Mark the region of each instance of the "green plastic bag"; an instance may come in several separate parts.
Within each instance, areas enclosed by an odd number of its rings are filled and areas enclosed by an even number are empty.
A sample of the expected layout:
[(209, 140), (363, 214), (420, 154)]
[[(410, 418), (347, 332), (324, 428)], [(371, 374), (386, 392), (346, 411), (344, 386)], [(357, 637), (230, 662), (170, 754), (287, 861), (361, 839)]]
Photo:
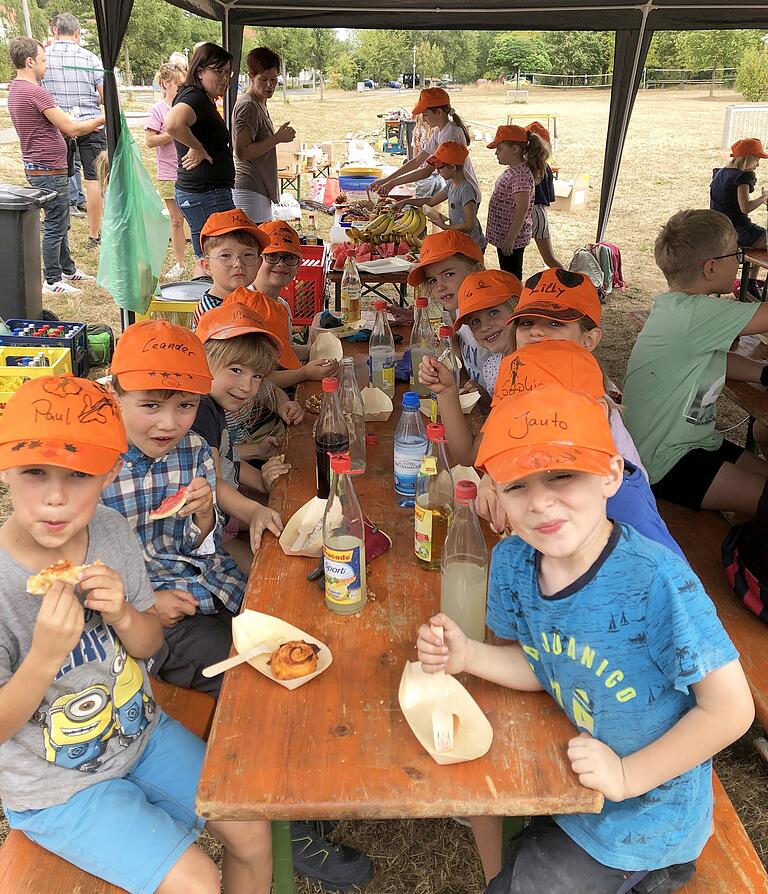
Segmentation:
[(167, 251), (170, 232), (170, 219), (163, 214), (163, 204), (141, 160), (139, 149), (132, 137), (124, 116), (121, 111), (121, 132), (111, 166), (109, 184), (105, 197), (97, 283), (109, 292), (118, 306), (126, 310), (142, 314), (147, 311), (150, 301), (157, 288), (162, 267)]

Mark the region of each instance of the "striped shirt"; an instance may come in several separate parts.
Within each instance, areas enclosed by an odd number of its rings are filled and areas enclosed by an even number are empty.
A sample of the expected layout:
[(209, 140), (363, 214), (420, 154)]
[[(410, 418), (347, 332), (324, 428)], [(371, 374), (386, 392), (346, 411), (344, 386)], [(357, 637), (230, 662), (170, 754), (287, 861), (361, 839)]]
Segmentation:
[(535, 188), (532, 172), (524, 162), (514, 166), (507, 167), (497, 180), (489, 202), (486, 235), (489, 242), (495, 246), (501, 247), (508, 235), (516, 207), (518, 193), (528, 193), (527, 213), (512, 248), (515, 249), (525, 247), (532, 239), (532, 210)]
[(91, 52), (73, 41), (65, 40), (58, 40), (49, 45), (46, 49), (47, 71), (42, 83), (51, 94), (61, 108), (81, 120), (97, 117), (101, 114), (99, 94), (97, 88), (103, 85), (103, 66), (101, 60)]
[(44, 113), (48, 109), (55, 108), (57, 104), (49, 92), (41, 86), (16, 77), (10, 84), (8, 96), (8, 107), (9, 113), (20, 140), (22, 155), (25, 166), (35, 166), (42, 169), (57, 170), (67, 170), (67, 146), (61, 131), (50, 122)]
[(149, 513), (167, 497), (172, 495), (196, 477), (206, 478), (215, 497), (216, 477), (213, 457), (209, 447), (199, 435), (189, 432), (167, 455), (154, 460), (132, 446), (123, 456), (123, 465), (115, 481), (103, 492), (102, 502), (121, 513), (135, 530), (144, 547), (144, 559), (153, 590), (179, 589), (193, 595), (198, 602), (198, 611), (202, 614), (214, 614), (223, 604), (230, 612), (237, 613), (241, 607), (246, 580), (234, 561), (222, 547), (223, 516), (218, 512), (215, 528), (202, 544), (196, 547), (201, 533), (191, 516), (183, 517), (176, 515), (157, 521), (149, 520)]

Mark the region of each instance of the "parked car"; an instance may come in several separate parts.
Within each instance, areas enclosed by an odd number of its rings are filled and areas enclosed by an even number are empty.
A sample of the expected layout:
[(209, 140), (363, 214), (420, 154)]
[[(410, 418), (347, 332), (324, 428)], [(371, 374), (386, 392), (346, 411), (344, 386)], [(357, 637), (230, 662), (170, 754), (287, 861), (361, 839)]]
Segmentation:
[(377, 85), (374, 81), (370, 79), (366, 79), (363, 83), (365, 89), (375, 89)]
[(402, 85), (399, 81), (392, 80), (385, 83), (385, 87), (393, 89), (401, 89)]

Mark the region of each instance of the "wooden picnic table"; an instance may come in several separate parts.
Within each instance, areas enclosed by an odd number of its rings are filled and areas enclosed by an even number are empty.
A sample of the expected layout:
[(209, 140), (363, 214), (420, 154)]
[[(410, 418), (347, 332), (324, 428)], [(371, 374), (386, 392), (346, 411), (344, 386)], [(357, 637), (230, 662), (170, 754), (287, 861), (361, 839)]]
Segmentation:
[[(382, 290), (382, 286), (393, 285), (397, 290), (400, 306), (405, 306), (407, 295), (407, 282), (408, 270), (389, 273), (375, 273), (358, 268), (362, 286), (361, 298), (370, 295), (388, 300), (388, 296)], [(343, 270), (331, 269), (328, 274), (328, 278), (334, 285), (334, 305), (337, 312), (341, 307), (341, 281), (343, 274)]]
[[(739, 294), (739, 300), (744, 301), (751, 300), (747, 293), (750, 266), (757, 266), (768, 271), (768, 252), (758, 252), (750, 249), (746, 254), (742, 267)], [(766, 300), (766, 292), (768, 289), (768, 280), (763, 289), (762, 300)]]
[[(413, 554), (413, 510), (399, 508), (393, 489), (393, 438), (399, 407), (388, 422), (367, 425), (380, 436), (378, 446), (368, 448), (366, 474), (354, 483), (364, 510), (394, 541), (391, 550), (368, 566), (368, 603), (358, 616), (340, 616), (325, 609), (322, 590), (305, 579), (317, 559), (285, 556), (275, 538), (267, 534), (251, 569), (244, 607), (273, 614), (313, 634), (330, 647), (334, 662), (321, 676), (290, 692), (244, 664), (226, 673), (212, 728), (197, 796), (197, 809), (204, 817), (217, 820), (439, 817), (482, 814), (508, 816), (601, 811), (603, 796), (580, 785), (567, 762), (566, 743), (576, 732), (549, 694), (516, 692), (464, 675), (460, 678), (485, 712), (495, 731), (490, 752), (480, 760), (441, 767), (422, 749), (399, 709), (398, 689), (405, 662), (416, 659), (415, 643), (418, 626), (439, 608), (440, 575), (418, 569)], [(315, 462), (312, 438), (313, 415), (289, 432), (286, 459), (294, 468), (275, 485), (269, 502), (285, 520), (315, 494)], [(367, 345), (345, 345), (345, 352), (362, 358)], [(319, 387), (308, 383), (299, 387), (300, 401)], [(276, 884), (275, 891), (293, 891), (291, 883)]]

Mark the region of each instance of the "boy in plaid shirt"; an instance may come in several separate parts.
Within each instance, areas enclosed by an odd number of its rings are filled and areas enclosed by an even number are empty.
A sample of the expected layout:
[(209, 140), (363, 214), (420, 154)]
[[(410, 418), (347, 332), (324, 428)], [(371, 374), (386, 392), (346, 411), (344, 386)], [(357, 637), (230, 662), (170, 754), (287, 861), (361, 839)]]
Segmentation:
[[(221, 678), (203, 678), (201, 668), (228, 657), (231, 646), (231, 618), (240, 610), (245, 588), (245, 577), (221, 544), (222, 518), (215, 508), (216, 474), (212, 452), (203, 439), (191, 431), (202, 395), (210, 391), (211, 377), (202, 343), (190, 330), (162, 321), (149, 321), (129, 327), (118, 343), (111, 368), (113, 387), (123, 416), (129, 444), (122, 467), (114, 482), (103, 492), (103, 502), (128, 518), (143, 544), (145, 563), (156, 597), (155, 610), (163, 622), (164, 645), (146, 664), (154, 675), (173, 684), (218, 694)], [(150, 513), (167, 497), (175, 495), (181, 487), (187, 487), (185, 505), (175, 514), (160, 520), (150, 520)], [(276, 512), (263, 506), (261, 526), (279, 534), (282, 524)]]

